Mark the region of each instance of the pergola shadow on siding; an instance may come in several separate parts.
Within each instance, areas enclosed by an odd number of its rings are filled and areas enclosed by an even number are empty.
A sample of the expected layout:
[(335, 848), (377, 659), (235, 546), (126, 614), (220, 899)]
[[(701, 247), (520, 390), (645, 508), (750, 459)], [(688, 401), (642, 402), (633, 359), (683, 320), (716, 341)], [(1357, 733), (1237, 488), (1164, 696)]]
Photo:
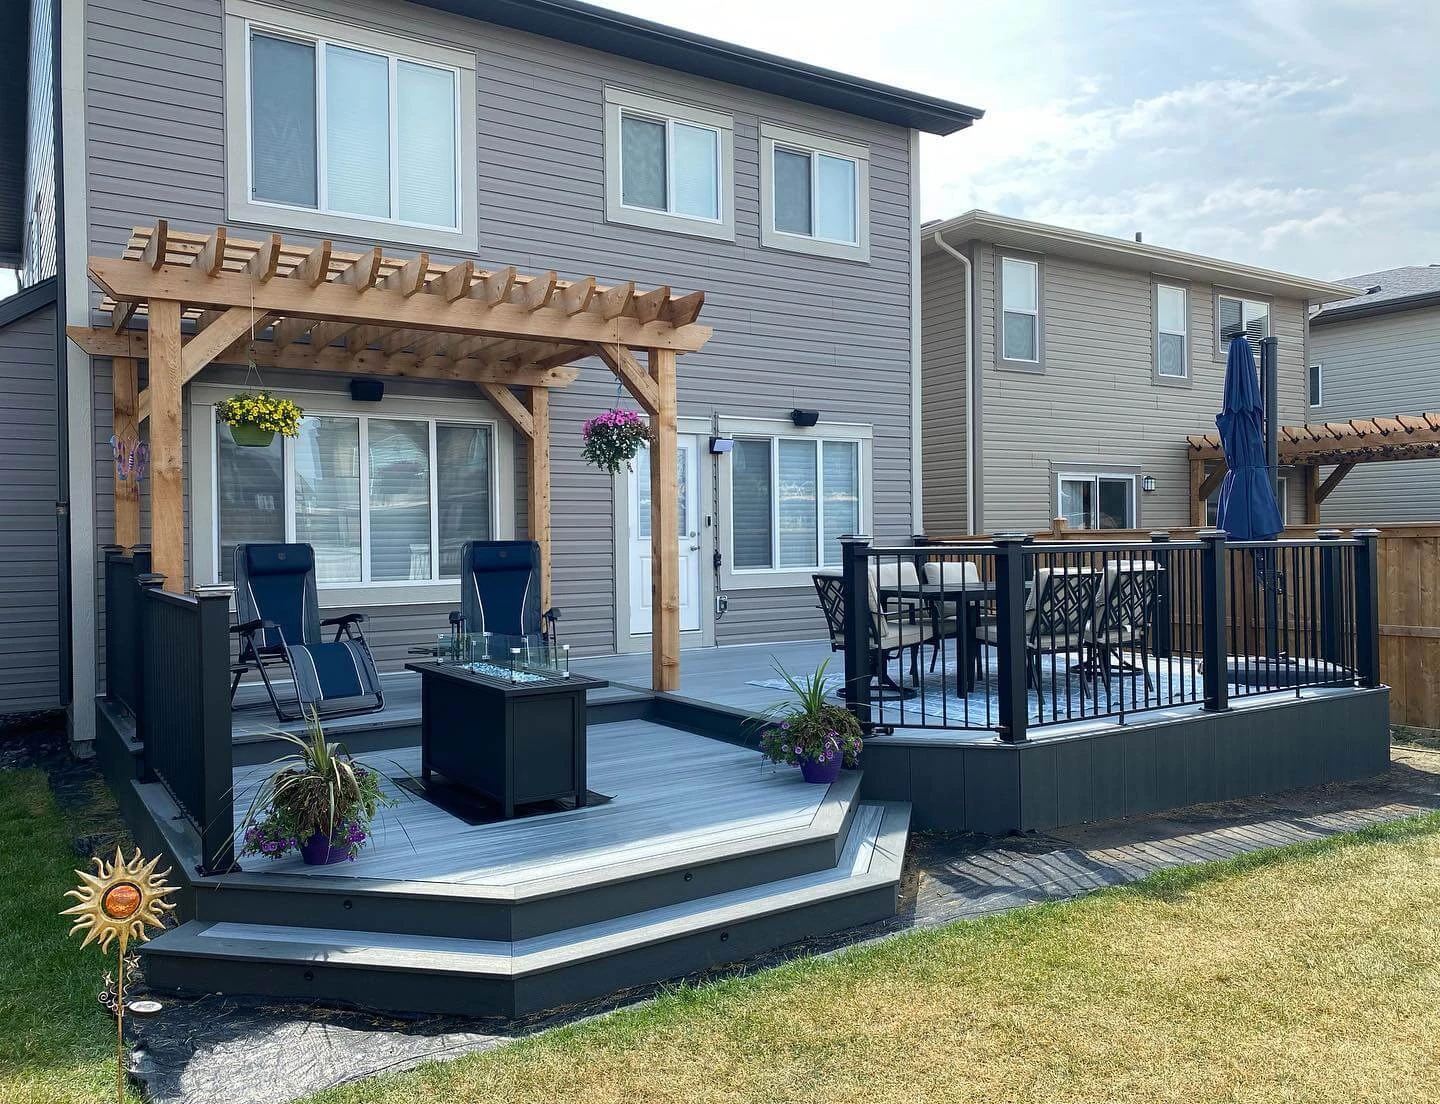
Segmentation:
[[(1440, 458), (1440, 413), (1415, 414), (1280, 427), (1278, 437), (1278, 463), (1301, 470), (1304, 482), (1305, 524), (1319, 525), (1319, 507), (1358, 464)], [(1205, 502), (1219, 486), (1227, 469), (1218, 432), (1187, 437), (1190, 463), (1190, 524), (1200, 526), (1205, 522)], [(1333, 469), (1323, 481), (1319, 480), (1319, 468), (1333, 465)]]
[[(701, 349), (713, 331), (697, 322), (704, 292), (673, 295), (667, 286), (638, 292), (633, 282), (604, 287), (591, 276), (578, 280), (477, 268), (472, 261), (432, 265), (427, 255), (386, 258), (378, 245), (361, 253), (338, 251), (326, 240), (313, 247), (287, 245), (277, 233), (262, 241), (234, 240), (222, 226), (206, 236), (172, 231), (164, 219), (151, 228), (136, 228), (121, 258), (90, 257), (89, 276), (105, 294), (100, 308), (110, 313), (109, 327), (70, 327), (68, 335), (90, 354), (114, 359), (114, 433), (134, 438), (149, 421), (152, 563), (173, 592), (185, 590), (182, 388), (211, 362), (351, 375), (474, 382), (528, 441), (528, 530), (541, 549), (543, 603), (549, 606), (551, 581), (549, 391), (575, 380), (580, 359), (601, 358), (651, 419), (653, 686), (670, 691), (679, 685), (679, 557), (677, 528), (669, 521), (677, 510), (676, 356)], [(133, 481), (116, 481), (115, 542), (128, 547), (139, 542), (141, 503)], [(148, 388), (138, 391), (138, 360), (148, 359)]]

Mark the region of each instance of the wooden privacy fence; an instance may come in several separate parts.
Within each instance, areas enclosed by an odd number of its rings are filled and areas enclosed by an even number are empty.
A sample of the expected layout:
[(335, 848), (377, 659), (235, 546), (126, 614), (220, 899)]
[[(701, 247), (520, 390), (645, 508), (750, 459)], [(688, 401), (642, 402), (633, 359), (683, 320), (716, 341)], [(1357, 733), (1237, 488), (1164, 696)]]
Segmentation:
[[(1391, 719), (1393, 724), (1440, 730), (1440, 524), (1418, 523), (1380, 524), (1378, 543), (1381, 677), (1391, 687)], [(1293, 599), (1286, 607), (1292, 630), (1308, 626), (1312, 609), (1324, 602), (1327, 589), (1319, 558), (1306, 556), (1288, 565), (1292, 577), (1286, 580), (1287, 593)], [(1036, 543), (1105, 540), (1144, 541), (1152, 536), (1151, 530), (1074, 530), (1057, 518), (1052, 528), (1031, 534)], [(1236, 646), (1259, 653), (1264, 629), (1263, 614), (1243, 598), (1230, 620)], [(1349, 533), (1354, 526), (1286, 526), (1286, 538), (1309, 538), (1329, 529)], [(989, 542), (990, 536), (947, 536), (930, 533), (928, 540), (960, 544)], [(1173, 540), (1190, 539), (1203, 530), (1189, 527), (1163, 531)], [(1295, 630), (1287, 639), (1311, 639), (1313, 635)]]

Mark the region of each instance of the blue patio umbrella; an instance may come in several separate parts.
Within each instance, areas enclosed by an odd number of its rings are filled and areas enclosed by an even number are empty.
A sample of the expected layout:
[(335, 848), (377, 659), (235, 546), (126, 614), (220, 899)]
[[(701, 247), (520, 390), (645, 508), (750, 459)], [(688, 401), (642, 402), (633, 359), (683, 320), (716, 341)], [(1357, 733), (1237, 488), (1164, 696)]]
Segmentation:
[(1228, 353), (1222, 408), (1216, 422), (1228, 468), (1220, 492), (1217, 525), (1234, 540), (1270, 540), (1283, 532), (1284, 525), (1266, 465), (1262, 405), (1254, 357), (1249, 342), (1240, 334), (1231, 341)]

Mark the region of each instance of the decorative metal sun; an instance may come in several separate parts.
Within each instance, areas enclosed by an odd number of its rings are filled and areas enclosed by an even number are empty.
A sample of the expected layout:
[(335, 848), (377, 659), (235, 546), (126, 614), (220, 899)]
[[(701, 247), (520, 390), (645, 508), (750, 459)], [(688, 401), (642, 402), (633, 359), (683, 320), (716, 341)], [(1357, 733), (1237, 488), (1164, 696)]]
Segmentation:
[(156, 873), (159, 857), (145, 862), (139, 849), (128, 862), (118, 847), (111, 862), (95, 856), (95, 873), (76, 871), (81, 880), (81, 886), (66, 892), (66, 896), (75, 898), (78, 903), (62, 911), (61, 916), (74, 916), (71, 935), (85, 932), (82, 947), (97, 941), (103, 952), (109, 952), (111, 943), (118, 940), (122, 960), (131, 941), (142, 942), (147, 938), (147, 928), (164, 928), (163, 914), (175, 906), (164, 899), (177, 891), (165, 883), (169, 870)]

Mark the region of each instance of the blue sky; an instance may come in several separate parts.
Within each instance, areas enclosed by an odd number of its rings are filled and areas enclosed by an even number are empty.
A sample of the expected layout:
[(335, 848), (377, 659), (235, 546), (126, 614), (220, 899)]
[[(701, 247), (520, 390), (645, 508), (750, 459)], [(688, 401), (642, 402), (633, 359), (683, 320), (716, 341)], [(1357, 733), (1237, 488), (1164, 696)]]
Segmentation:
[(988, 0), (893, 0), (884, 6), (843, 0), (748, 0), (679, 4), (671, 0), (605, 0), (607, 7), (984, 108), (987, 116), (971, 129), (944, 139), (926, 138), (922, 151), (922, 208), (925, 219), (948, 217), (973, 207), (1127, 237), (1139, 229), (1150, 243), (1331, 279), (1410, 264), (1440, 263), (1440, 5), (1426, 0), (1224, 0), (1208, 3)]

